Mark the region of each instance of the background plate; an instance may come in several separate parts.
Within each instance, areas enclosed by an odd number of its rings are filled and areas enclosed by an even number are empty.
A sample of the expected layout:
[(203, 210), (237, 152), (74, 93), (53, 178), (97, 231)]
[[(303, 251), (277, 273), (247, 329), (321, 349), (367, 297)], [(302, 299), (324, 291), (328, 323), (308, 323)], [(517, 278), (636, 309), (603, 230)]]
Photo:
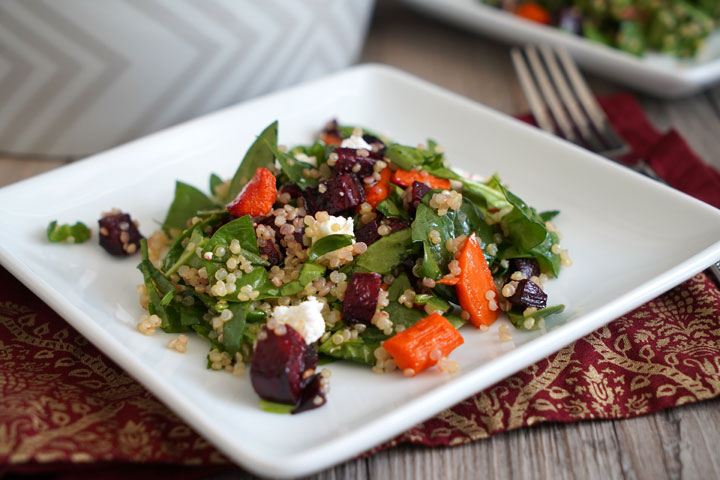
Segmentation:
[(406, 4), (414, 6), (433, 17), (447, 21), (473, 31), (491, 36), (512, 44), (543, 43), (565, 48), (583, 68), (605, 78), (611, 79), (656, 96), (670, 98), (690, 95), (720, 80), (720, 31), (711, 36), (695, 58), (685, 60), (662, 54), (648, 54), (641, 58), (560, 30), (523, 19), (509, 13), (483, 4), (478, 0), (403, 0)]
[[(352, 457), (553, 352), (687, 278), (720, 257), (720, 211), (497, 112), (388, 67), (367, 65), (212, 114), (0, 190), (0, 261), (64, 318), (231, 458), (257, 474), (279, 476), (305, 475)], [(559, 208), (562, 212), (556, 222), (576, 264), (547, 286), (552, 303), (566, 303), (566, 311), (549, 323), (546, 332), (514, 333), (513, 342), (499, 342), (496, 323), (487, 334), (466, 326), (462, 331), (467, 342), (452, 355), (462, 369), (452, 377), (431, 370), (408, 380), (400, 374), (377, 375), (359, 366), (334, 363), (328, 405), (295, 417), (261, 412), (248, 379), (205, 370), (206, 344), (192, 337), (185, 356), (165, 348), (170, 336), (160, 333), (148, 338), (138, 333), (135, 325), (141, 312), (134, 289), (142, 279), (135, 268), (139, 258), (114, 259), (92, 243), (81, 245), (52, 245), (44, 239), (48, 221), (95, 223), (101, 211), (117, 207), (132, 213), (147, 236), (156, 228), (171, 200), (176, 178), (204, 188), (212, 170), (228, 178), (257, 134), (274, 119), (280, 120), (280, 142), (288, 145), (310, 141), (314, 133), (332, 117), (383, 132), (398, 141), (414, 145), (431, 136), (443, 145), (451, 162), (469, 171), (486, 174), (497, 172), (525, 200), (541, 210)]]

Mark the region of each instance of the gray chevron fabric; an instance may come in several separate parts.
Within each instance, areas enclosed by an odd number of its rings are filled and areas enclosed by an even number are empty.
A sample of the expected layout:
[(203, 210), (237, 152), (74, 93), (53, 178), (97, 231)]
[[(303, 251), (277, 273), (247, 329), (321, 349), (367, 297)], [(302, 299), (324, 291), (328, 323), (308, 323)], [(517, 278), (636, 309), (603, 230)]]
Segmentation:
[(222, 107), (343, 68), (358, 60), (374, 0), (0, 0), (0, 153), (84, 156)]

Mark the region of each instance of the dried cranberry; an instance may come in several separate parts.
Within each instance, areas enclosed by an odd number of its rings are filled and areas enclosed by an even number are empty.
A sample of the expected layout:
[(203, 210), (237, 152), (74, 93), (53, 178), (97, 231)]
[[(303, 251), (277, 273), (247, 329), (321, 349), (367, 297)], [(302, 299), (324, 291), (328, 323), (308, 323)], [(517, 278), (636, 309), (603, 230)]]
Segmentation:
[(531, 258), (510, 258), (508, 269), (506, 276), (506, 283), (512, 274), (516, 272), (522, 273), (528, 279), (534, 276), (539, 276), (540, 272), (539, 265), (535, 259)]
[(414, 181), (411, 187), (412, 188), (411, 193), (410, 204), (413, 211), (417, 209), (423, 198), (431, 189), (429, 186), (422, 182)]
[(515, 293), (507, 299), (514, 305), (520, 306), (525, 308), (530, 307), (534, 307), (540, 309), (546, 307), (547, 303), (547, 296), (540, 286), (529, 280), (526, 279), (518, 281)]
[(362, 323), (367, 325), (371, 325), (371, 320), (375, 313), (382, 281), (381, 275), (377, 273), (354, 273), (349, 281), (345, 295), (343, 306), (343, 319), (346, 324)]
[(302, 190), (295, 184), (291, 182), (287, 182), (280, 187), (280, 194), (284, 193), (288, 193), (292, 199), (299, 198), (302, 194)]
[(368, 246), (376, 241), (381, 237), (378, 231), (380, 225), (380, 221), (376, 218), (355, 230), (355, 234), (356, 240), (360, 242), (364, 242)]
[(382, 159), (381, 155), (375, 152), (370, 152), (368, 156), (360, 156), (357, 149), (349, 148), (342, 148), (338, 147), (333, 151), (338, 155), (338, 159), (333, 169), (335, 176), (345, 173), (355, 173), (361, 178), (374, 174), (374, 164), (378, 161)]
[(305, 357), (307, 347), (304, 338), (294, 329), (290, 325), (285, 325), (286, 331), (285, 335), (277, 335), (273, 330), (263, 327), (259, 336), (253, 357), (250, 374), (252, 386), (257, 394), (265, 400), (295, 405), (300, 398), (303, 382), (303, 375), (306, 370)]
[(266, 239), (264, 243), (262, 242), (258, 242), (258, 246), (260, 255), (267, 258), (265, 259), (272, 265), (279, 265), (282, 260), (282, 255), (275, 243), (272, 239)]
[(319, 211), (326, 211), (332, 215), (352, 210), (365, 201), (365, 193), (362, 183), (356, 175), (352, 173), (344, 173), (336, 177), (321, 182), (326, 192), (320, 193), (319, 187), (312, 187), (306, 188), (303, 194), (306, 209), (311, 215)]
[(99, 243), (109, 254), (117, 256), (127, 256), (132, 254), (139, 250), (140, 239), (143, 238), (129, 214), (114, 210), (108, 214), (103, 214), (102, 218), (98, 221), (99, 227)]
[(296, 414), (316, 408), (320, 407), (326, 403), (326, 391), (325, 384), (326, 380), (320, 374), (316, 374), (308, 379), (308, 382), (301, 392), (300, 398), (295, 409), (291, 411), (292, 414)]

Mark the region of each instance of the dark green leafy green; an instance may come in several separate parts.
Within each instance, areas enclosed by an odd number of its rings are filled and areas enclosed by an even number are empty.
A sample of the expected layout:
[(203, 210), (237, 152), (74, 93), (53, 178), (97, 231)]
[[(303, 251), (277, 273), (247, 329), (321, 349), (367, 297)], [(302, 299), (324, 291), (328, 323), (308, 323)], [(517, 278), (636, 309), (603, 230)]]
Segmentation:
[(265, 128), (250, 147), (244, 157), (233, 177), (227, 194), (223, 200), (227, 202), (235, 198), (245, 185), (253, 176), (258, 167), (262, 167), (270, 169), (273, 167), (274, 157), (272, 149), (277, 147), (278, 127), (278, 122), (276, 121)]
[(223, 324), (223, 343), (227, 352), (233, 355), (241, 350), (244, 337), (244, 333), (246, 325), (246, 318), (249, 308), (247, 303), (234, 303), (229, 305), (229, 309), (233, 314), (232, 318)]
[(219, 197), (217, 190), (224, 182), (216, 173), (211, 173), (209, 180), (209, 190), (212, 197)]
[[(239, 241), (241, 249), (251, 255), (257, 260), (266, 264), (260, 257), (255, 231), (249, 215), (245, 215), (224, 225), (218, 229), (204, 246), (203, 253), (204, 262), (209, 279), (214, 279), (214, 275), (220, 267), (224, 267), (225, 262), (233, 255), (229, 248), (231, 243), (235, 238)], [(217, 255), (218, 251), (217, 247), (224, 247), (225, 253), (221, 256)], [(208, 254), (213, 254), (208, 260)]]
[(539, 213), (539, 217), (545, 222), (550, 221), (557, 216), (560, 212), (557, 210), (553, 210), (551, 211), (547, 211)]
[(183, 230), (187, 228), (187, 222), (200, 211), (213, 209), (218, 207), (218, 203), (213, 200), (196, 188), (183, 182), (177, 181), (176, 184), (174, 198), (163, 222), (162, 229), (167, 232), (171, 230)]
[[(514, 326), (519, 329), (526, 329), (524, 325), (526, 320), (533, 319), (545, 318), (551, 315), (558, 314), (564, 311), (565, 305), (562, 304), (546, 307), (524, 316), (523, 313), (512, 311), (505, 312)], [(531, 330), (537, 329), (538, 327), (535, 321)]]
[(430, 151), (397, 144), (391, 144), (386, 148), (385, 156), (390, 159), (392, 163), (404, 170), (410, 170), (414, 167), (421, 166), (432, 163), (443, 156)]
[(399, 265), (406, 256), (411, 245), (412, 241), (410, 229), (403, 229), (383, 237), (370, 245), (364, 254), (357, 257), (355, 266), (359, 270), (378, 273), (382, 275), (389, 273), (395, 266)]
[(302, 267), (298, 278), (282, 286), (280, 290), (280, 296), (291, 296), (300, 293), (306, 286), (308, 284), (318, 278), (322, 277), (326, 270), (326, 267), (312, 262), (305, 262)]
[(307, 176), (305, 172), (316, 168), (308, 163), (298, 160), (288, 153), (280, 152), (278, 148), (273, 145), (269, 145), (270, 150), (272, 151), (275, 158), (280, 165), (281, 169), (291, 182), (297, 185), (303, 190), (311, 186), (316, 186), (319, 182), (318, 178)]
[(388, 297), (389, 303), (385, 310), (393, 323), (394, 327), (401, 326), (407, 328), (415, 324), (425, 316), (424, 312), (417, 310), (408, 308), (398, 302), (398, 298), (402, 295), (405, 290), (412, 288), (407, 275), (403, 273), (396, 278), (390, 286), (388, 290)]
[(173, 242), (170, 246), (168, 252), (165, 257), (162, 264), (162, 270), (166, 272), (177, 263), (180, 257), (184, 253), (185, 249), (183, 245), (183, 241), (190, 238), (196, 230), (202, 235), (206, 229), (210, 229), (225, 217), (227, 215), (212, 215), (204, 220), (183, 231)]
[(383, 200), (377, 205), (376, 210), (386, 217), (393, 218), (397, 218), (409, 220), (410, 216), (407, 210), (403, 206), (402, 200), (396, 189), (393, 188), (387, 198)]
[(334, 344), (331, 338), (319, 345), (318, 352), (332, 357), (370, 365), (374, 365), (376, 360), (374, 354), (375, 350), (382, 345), (380, 344), (389, 337), (375, 327), (371, 326), (355, 339), (344, 342), (339, 345)]
[(91, 233), (87, 226), (81, 222), (77, 222), (73, 225), (68, 224), (58, 225), (56, 220), (49, 223), (46, 231), (48, 240), (51, 242), (56, 243), (62, 242), (79, 244), (89, 240)]
[(177, 271), (182, 266), (188, 264), (191, 258), (196, 255), (196, 248), (202, 248), (208, 241), (207, 237), (204, 237), (201, 229), (193, 229), (188, 243), (178, 257), (175, 263), (169, 267), (165, 274), (168, 277)]
[(338, 234), (336, 235), (329, 235), (316, 240), (311, 247), (309, 255), (309, 261), (313, 262), (322, 256), (326, 254), (353, 244), (354, 236), (352, 235), (342, 235)]

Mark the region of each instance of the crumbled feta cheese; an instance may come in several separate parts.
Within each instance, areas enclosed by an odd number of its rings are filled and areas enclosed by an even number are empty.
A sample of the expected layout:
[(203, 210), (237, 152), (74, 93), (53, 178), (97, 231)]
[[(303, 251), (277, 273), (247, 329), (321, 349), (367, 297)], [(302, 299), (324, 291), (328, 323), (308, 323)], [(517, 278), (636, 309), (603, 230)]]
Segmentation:
[(341, 146), (342, 148), (365, 149), (370, 150), (373, 148), (363, 139), (362, 135), (356, 135), (354, 131), (353, 134), (348, 138), (342, 141)]
[(298, 153), (293, 156), (297, 160), (308, 164), (314, 166), (312, 167), (317, 167), (317, 160), (315, 156), (309, 156), (301, 152)]
[(320, 236), (314, 239), (315, 240), (330, 235), (350, 235), (354, 237), (354, 224), (352, 218), (338, 217), (330, 215), (328, 220), (317, 222), (320, 232)]
[(321, 313), (324, 305), (314, 297), (309, 295), (306, 300), (296, 306), (276, 306), (272, 312), (272, 318), (285, 325), (289, 325), (299, 333), (305, 340), (308, 345), (318, 340), (323, 334), (325, 330), (325, 322)]

